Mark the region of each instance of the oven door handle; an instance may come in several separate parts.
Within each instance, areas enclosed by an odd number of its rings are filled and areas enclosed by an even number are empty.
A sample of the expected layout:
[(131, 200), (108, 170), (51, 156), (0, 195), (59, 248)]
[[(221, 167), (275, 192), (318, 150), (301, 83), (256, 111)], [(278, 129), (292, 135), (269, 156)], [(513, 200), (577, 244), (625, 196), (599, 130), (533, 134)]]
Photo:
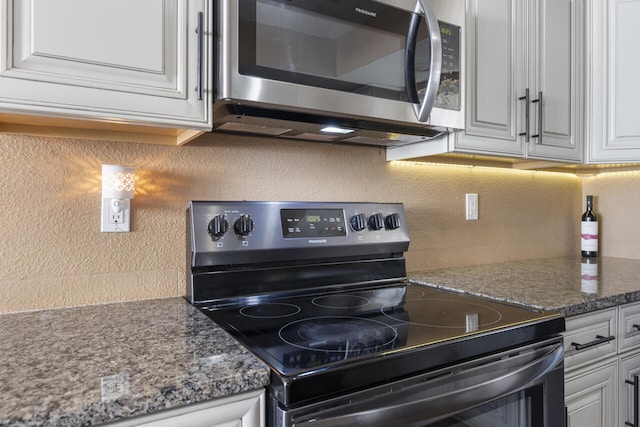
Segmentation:
[[(317, 427), (362, 426), (375, 427), (412, 425), (418, 423), (423, 425), (437, 421), (472, 408), (483, 403), (487, 403), (534, 385), (536, 381), (562, 364), (564, 352), (561, 344), (543, 348), (544, 353), (531, 360), (531, 354), (525, 353), (481, 366), (482, 374), (478, 374), (477, 369), (473, 369), (468, 372), (462, 372), (436, 379), (436, 385), (425, 383), (422, 390), (407, 389), (400, 392), (404, 397), (400, 400), (391, 396), (381, 396), (351, 405), (323, 411), (305, 419), (294, 420), (292, 426)], [(448, 390), (439, 386), (455, 384), (455, 390)], [(393, 400), (397, 401), (389, 404)]]
[[(439, 25), (434, 11), (429, 0), (418, 0), (415, 11), (411, 16), (407, 38), (405, 53), (405, 82), (408, 98), (413, 105), (418, 122), (427, 122), (436, 99), (440, 79), (442, 64), (442, 44)], [(419, 24), (423, 16), (429, 33), (430, 50), (431, 54), (430, 56), (429, 75), (424, 97), (421, 105), (416, 86), (415, 67), (415, 57), (416, 53)]]

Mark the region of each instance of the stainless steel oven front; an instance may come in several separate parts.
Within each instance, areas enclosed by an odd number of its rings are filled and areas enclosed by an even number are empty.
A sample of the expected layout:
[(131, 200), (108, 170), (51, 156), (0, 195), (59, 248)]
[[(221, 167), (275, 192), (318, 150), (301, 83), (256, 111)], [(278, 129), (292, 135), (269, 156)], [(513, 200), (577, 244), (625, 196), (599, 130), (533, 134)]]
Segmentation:
[(512, 427), (565, 426), (563, 358), (562, 342), (559, 338), (490, 355), (479, 359), (444, 367), (413, 377), (290, 410), (284, 410), (273, 396), (269, 400), (270, 425), (281, 427), (303, 426), (316, 427), (364, 426), (371, 427), (409, 426)]
[(564, 425), (563, 347), (560, 334), (565, 329), (564, 319), (558, 314), (407, 283), (404, 253), (409, 249), (408, 223), (402, 203), (387, 203), (193, 201), (187, 207), (187, 299), (264, 361), (271, 369), (271, 381), (268, 387), (268, 427), (314, 426), (500, 426), (559, 427)]

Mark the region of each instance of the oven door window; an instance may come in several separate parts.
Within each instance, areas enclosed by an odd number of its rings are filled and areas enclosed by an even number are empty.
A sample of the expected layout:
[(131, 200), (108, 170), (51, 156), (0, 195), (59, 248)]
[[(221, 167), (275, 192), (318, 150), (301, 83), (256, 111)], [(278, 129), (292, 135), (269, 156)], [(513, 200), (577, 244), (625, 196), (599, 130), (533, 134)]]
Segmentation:
[[(286, 82), (407, 102), (408, 98), (405, 80), (405, 53), (411, 13), (382, 3), (364, 0), (354, 7), (352, 2), (324, 2), (301, 0), (240, 0), (239, 54), (239, 74)], [(443, 38), (449, 37), (448, 45), (453, 47), (447, 53), (448, 60), (443, 64), (441, 79), (448, 98), (438, 97), (435, 104), (442, 108), (459, 109), (459, 99), (451, 106), (451, 85), (459, 81), (459, 28), (441, 23)], [(419, 27), (415, 63), (416, 89), (420, 95), (426, 86), (429, 74), (430, 50), (427, 26), (423, 22)]]

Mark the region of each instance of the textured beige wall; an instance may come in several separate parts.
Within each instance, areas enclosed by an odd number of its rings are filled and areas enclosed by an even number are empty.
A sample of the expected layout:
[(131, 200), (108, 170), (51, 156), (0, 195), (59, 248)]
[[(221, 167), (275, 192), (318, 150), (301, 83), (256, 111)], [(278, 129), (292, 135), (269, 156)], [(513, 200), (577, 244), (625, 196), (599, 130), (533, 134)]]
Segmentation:
[[(0, 191), (3, 201), (0, 248), (0, 312), (25, 310), (183, 295), (185, 268), (184, 207), (190, 199), (389, 201), (405, 203), (412, 241), (407, 257), (409, 271), (496, 261), (573, 254), (578, 250), (578, 216), (582, 209), (581, 179), (573, 175), (463, 167), (385, 162), (384, 150), (210, 134), (185, 147), (173, 147), (80, 140), (0, 135)], [(100, 233), (100, 173), (102, 164), (130, 164), (137, 168), (136, 195), (132, 202), (132, 233)], [(464, 193), (479, 193), (479, 221), (464, 221)]]
[(582, 201), (583, 211), (586, 204), (586, 194), (594, 195), (594, 208), (598, 216), (599, 224), (600, 243), (599, 250), (601, 255), (624, 258), (640, 259), (640, 227), (637, 216), (640, 211), (640, 171), (600, 174), (595, 176), (583, 178), (583, 197)]

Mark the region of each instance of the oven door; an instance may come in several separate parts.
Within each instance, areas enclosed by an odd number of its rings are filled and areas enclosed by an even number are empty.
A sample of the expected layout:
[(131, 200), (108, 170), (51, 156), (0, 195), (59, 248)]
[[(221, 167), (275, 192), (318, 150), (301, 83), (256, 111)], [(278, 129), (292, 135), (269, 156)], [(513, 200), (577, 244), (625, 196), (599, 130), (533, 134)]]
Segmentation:
[(443, 120), (452, 119), (450, 124), (431, 121), (432, 125), (460, 128), (457, 122), (461, 108), (460, 68), (461, 64), (461, 30), (459, 26), (437, 21), (430, 0), (390, 0), (382, 1), (362, 0), (356, 5), (351, 1), (320, 2), (313, 0), (226, 0), (219, 2), (218, 21), (220, 39), (218, 57), (219, 71), (216, 99), (241, 101), (304, 112), (324, 112), (418, 124), (426, 122), (432, 110), (443, 110)]
[(274, 425), (286, 427), (293, 426), (325, 427), (352, 426), (384, 427), (395, 426), (510, 426), (565, 426), (564, 395), (563, 353), (562, 343), (559, 338), (541, 345), (530, 346), (490, 356), (471, 362), (460, 364), (409, 379), (301, 408), (285, 411), (278, 408), (273, 411)]

